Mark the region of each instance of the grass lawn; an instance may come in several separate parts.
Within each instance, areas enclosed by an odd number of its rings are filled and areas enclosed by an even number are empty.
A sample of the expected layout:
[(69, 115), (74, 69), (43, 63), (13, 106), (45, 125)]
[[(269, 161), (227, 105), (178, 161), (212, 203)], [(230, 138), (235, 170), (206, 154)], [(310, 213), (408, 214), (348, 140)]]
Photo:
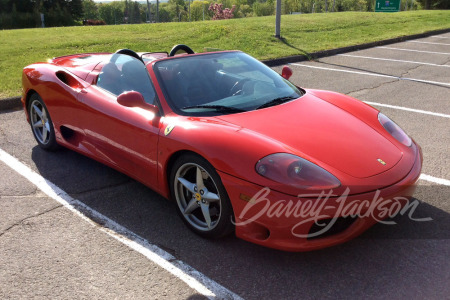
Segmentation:
[(259, 59), (270, 59), (353, 45), (440, 29), (450, 28), (450, 11), (421, 11), (390, 13), (376, 13), (354, 12), (293, 15), (282, 15), (281, 34), (286, 39), (284, 43), (273, 37), (275, 24), (275, 16), (186, 23), (170, 23), (84, 27), (67, 27), (36, 29), (6, 30), (0, 31), (0, 98), (16, 96), (21, 95), (21, 72), (23, 67), (34, 62), (45, 61), (49, 58), (76, 53), (91, 52), (112, 52), (121, 48), (128, 48), (138, 51), (169, 51), (174, 44), (187, 44), (197, 52), (201, 52), (206, 47), (224, 49), (238, 49), (250, 54)]

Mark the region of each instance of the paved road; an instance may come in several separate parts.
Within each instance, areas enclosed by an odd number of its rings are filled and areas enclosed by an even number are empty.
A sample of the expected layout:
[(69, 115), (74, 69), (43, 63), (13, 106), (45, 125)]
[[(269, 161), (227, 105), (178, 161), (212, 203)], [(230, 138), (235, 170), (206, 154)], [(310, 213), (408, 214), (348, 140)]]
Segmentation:
[[(0, 112), (0, 148), (13, 156), (81, 202), (191, 266), (227, 289), (246, 299), (342, 298), (346, 297), (436, 299), (447, 298), (449, 294), (450, 270), (450, 215), (449, 186), (444, 185), (450, 178), (450, 34), (437, 36), (320, 59), (315, 62), (301, 62), (291, 65), (294, 71), (292, 82), (303, 87), (339, 91), (371, 103), (402, 126), (424, 149), (424, 172), (431, 181), (421, 180), (416, 197), (423, 202), (415, 213), (414, 217), (432, 217), (432, 222), (413, 222), (406, 216), (396, 218), (398, 226), (377, 225), (358, 238), (343, 245), (310, 253), (287, 253), (264, 248), (230, 237), (217, 241), (203, 240), (187, 230), (175, 213), (175, 206), (144, 186), (109, 168), (68, 150), (51, 153), (44, 152), (37, 147), (21, 111)], [(205, 298), (203, 294), (150, 260), (100, 230), (101, 226), (87, 222), (52, 199), (0, 161), (0, 298), (128, 298), (139, 299), (170, 298)]]

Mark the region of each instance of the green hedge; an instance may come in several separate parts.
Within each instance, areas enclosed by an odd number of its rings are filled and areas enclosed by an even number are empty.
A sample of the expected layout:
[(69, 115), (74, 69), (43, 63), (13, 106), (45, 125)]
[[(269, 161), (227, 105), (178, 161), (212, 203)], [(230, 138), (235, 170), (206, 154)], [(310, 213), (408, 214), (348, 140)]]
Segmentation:
[[(18, 12), (13, 12), (8, 14), (4, 13), (0, 13), (0, 29), (7, 29), (30, 28), (34, 28), (41, 27), (41, 18), (39, 12), (28, 13)], [(65, 10), (52, 9), (44, 15), (45, 27), (50, 27), (69, 26), (76, 25), (70, 13)]]

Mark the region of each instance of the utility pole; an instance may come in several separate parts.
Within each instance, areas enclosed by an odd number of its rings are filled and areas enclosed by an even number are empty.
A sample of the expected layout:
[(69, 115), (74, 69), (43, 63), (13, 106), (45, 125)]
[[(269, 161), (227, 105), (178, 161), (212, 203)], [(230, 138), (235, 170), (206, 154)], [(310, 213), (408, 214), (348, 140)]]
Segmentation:
[(280, 29), (281, 17), (281, 0), (277, 0), (276, 7), (276, 21), (275, 36), (276, 38), (281, 39)]
[(157, 7), (156, 5), (156, 22), (159, 23), (159, 0), (157, 0), (156, 3)]
[(147, 20), (150, 24), (151, 22), (151, 15), (150, 4), (149, 0), (147, 0), (147, 11), (148, 13)]

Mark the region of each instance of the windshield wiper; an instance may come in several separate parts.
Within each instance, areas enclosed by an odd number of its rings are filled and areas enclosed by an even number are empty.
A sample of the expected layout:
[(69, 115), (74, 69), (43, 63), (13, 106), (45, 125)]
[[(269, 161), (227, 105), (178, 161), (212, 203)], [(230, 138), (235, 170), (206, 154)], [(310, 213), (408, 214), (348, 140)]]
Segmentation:
[(246, 110), (234, 107), (219, 105), (197, 105), (193, 106), (190, 106), (182, 108), (182, 110), (190, 109), (201, 108), (214, 109), (215, 111), (222, 112), (231, 112), (229, 113), (238, 112), (245, 112)]
[(282, 97), (276, 98), (265, 103), (257, 107), (256, 109), (260, 109), (264, 108), (281, 104), (288, 101), (296, 99), (298, 97), (289, 96), (285, 96), (287, 97)]

